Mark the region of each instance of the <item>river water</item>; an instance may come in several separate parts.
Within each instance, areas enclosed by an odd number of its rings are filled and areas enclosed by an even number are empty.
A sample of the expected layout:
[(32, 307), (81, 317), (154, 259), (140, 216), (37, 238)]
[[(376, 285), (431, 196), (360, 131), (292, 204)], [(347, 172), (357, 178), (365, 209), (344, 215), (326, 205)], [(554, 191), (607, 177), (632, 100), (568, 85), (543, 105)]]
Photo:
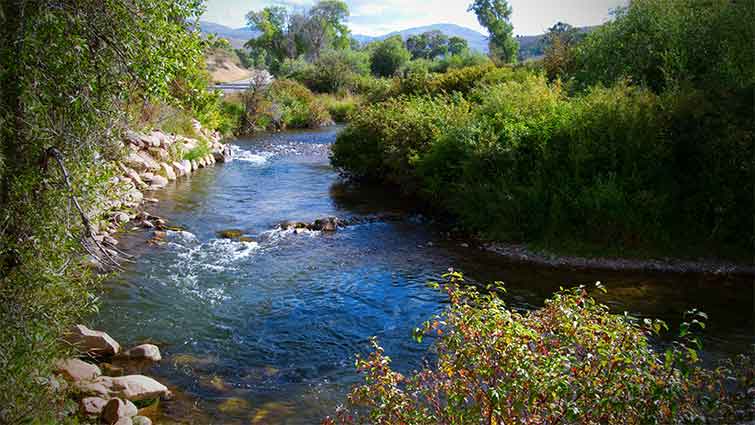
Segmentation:
[[(370, 336), (377, 336), (398, 369), (409, 372), (429, 357), (431, 340), (418, 344), (410, 337), (412, 329), (444, 308), (444, 296), (426, 285), (452, 266), (477, 282), (503, 280), (508, 288), (507, 303), (518, 308), (536, 308), (557, 288), (600, 281), (609, 289), (600, 299), (618, 312), (628, 311), (638, 316), (657, 317), (676, 325), (684, 311), (696, 306), (710, 316), (705, 341), (705, 358), (710, 359), (746, 351), (755, 342), (753, 316), (753, 287), (749, 280), (702, 276), (573, 271), (514, 264), (459, 241), (446, 240), (438, 227), (403, 204), (394, 193), (355, 188), (343, 183), (328, 162), (329, 147), (339, 130), (338, 126), (324, 130), (263, 135), (234, 141), (237, 159), (191, 175), (155, 195), (161, 201), (150, 211), (187, 230), (169, 233), (162, 243), (148, 243), (151, 232), (136, 231), (124, 235), (121, 244), (139, 260), (107, 284), (96, 326), (105, 329), (125, 346), (149, 341), (160, 345), (164, 360), (142, 371), (166, 383), (176, 394), (176, 400), (161, 403), (156, 423), (229, 424), (316, 424), (335, 408), (358, 378), (354, 370), (355, 353), (367, 353)], [(351, 226), (334, 233), (295, 234), (274, 229), (283, 220), (311, 221), (327, 215), (349, 218), (398, 213), (406, 218)], [(237, 228), (250, 238), (243, 241), (218, 238), (217, 231)]]

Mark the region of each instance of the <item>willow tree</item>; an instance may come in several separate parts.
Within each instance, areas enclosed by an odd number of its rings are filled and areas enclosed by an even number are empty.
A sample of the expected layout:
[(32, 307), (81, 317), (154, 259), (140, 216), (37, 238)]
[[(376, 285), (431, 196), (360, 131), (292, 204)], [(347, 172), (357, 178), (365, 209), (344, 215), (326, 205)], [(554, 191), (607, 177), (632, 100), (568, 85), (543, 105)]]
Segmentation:
[[(176, 82), (192, 80), (201, 64), (201, 41), (194, 27), (202, 11), (201, 0), (4, 0), (0, 6), (0, 158), (5, 158), (0, 174), (0, 423), (25, 423), (64, 422), (60, 415), (62, 395), (53, 391), (48, 383), (52, 360), (66, 354), (58, 339), (63, 331), (95, 306), (94, 284), (98, 280), (82, 260), (82, 243), (87, 235), (79, 213), (71, 202), (74, 194), (86, 215), (91, 214), (100, 194), (106, 192), (109, 173), (106, 160), (118, 158), (119, 134), (125, 126), (127, 106), (149, 99), (160, 99), (180, 104), (185, 101), (176, 95)], [(68, 169), (66, 178), (59, 164)]]

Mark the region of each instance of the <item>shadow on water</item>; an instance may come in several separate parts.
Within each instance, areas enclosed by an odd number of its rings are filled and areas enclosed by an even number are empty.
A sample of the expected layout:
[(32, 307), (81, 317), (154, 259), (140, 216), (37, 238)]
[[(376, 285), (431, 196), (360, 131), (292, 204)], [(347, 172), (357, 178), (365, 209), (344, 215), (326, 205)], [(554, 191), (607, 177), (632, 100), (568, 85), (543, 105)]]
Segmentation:
[[(430, 340), (418, 345), (409, 337), (413, 328), (443, 309), (444, 297), (425, 285), (452, 266), (475, 281), (506, 281), (508, 304), (525, 309), (536, 308), (559, 287), (602, 281), (609, 289), (600, 299), (618, 312), (627, 311), (640, 316), (659, 317), (675, 324), (685, 310), (696, 306), (710, 315), (705, 354), (709, 359), (744, 351), (753, 343), (753, 286), (748, 282), (696, 275), (691, 276), (563, 270), (509, 263), (496, 256), (449, 239), (420, 216), (409, 214), (406, 219), (371, 222), (342, 229), (332, 234), (298, 234), (273, 230), (283, 220), (310, 221), (329, 214), (345, 218), (406, 211), (407, 203), (390, 190), (344, 185), (328, 163), (329, 148), (339, 128), (316, 131), (272, 134), (235, 141), (236, 161), (207, 169), (156, 194), (160, 201), (154, 212), (186, 228), (186, 232), (170, 232), (163, 245), (145, 244), (150, 235), (140, 231), (125, 235), (121, 243), (140, 260), (108, 284), (98, 325), (128, 346), (148, 339), (161, 345), (165, 360), (147, 372), (170, 384), (178, 395), (175, 401), (162, 403), (158, 423), (313, 424), (331, 412), (358, 379), (353, 368), (354, 354), (367, 352), (369, 338), (376, 334), (399, 370), (417, 369), (428, 356)], [(238, 228), (249, 240), (218, 239), (218, 231)]]

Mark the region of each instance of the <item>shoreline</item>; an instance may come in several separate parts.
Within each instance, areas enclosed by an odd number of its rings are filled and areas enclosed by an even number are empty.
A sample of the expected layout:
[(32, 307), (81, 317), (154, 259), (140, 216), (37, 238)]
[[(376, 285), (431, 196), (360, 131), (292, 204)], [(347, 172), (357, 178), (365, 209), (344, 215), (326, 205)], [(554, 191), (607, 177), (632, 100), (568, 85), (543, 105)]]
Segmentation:
[(687, 260), (671, 257), (662, 259), (646, 259), (619, 257), (586, 257), (571, 255), (563, 255), (533, 250), (522, 244), (518, 244), (499, 242), (480, 242), (480, 249), (493, 253), (510, 261), (553, 268), (568, 268), (580, 270), (601, 270), (621, 272), (638, 272), (680, 274), (699, 274), (720, 276), (755, 277), (755, 265), (748, 265), (722, 260), (713, 259)]

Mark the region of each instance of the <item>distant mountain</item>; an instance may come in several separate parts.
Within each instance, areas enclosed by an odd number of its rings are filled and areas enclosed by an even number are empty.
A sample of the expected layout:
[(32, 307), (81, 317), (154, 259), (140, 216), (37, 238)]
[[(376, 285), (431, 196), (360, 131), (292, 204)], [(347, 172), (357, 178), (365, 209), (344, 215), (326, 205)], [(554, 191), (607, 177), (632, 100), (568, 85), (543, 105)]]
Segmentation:
[[(487, 44), (487, 38), (478, 32), (467, 28), (452, 24), (435, 24), (431, 25), (402, 30), (379, 36), (370, 36), (355, 34), (351, 36), (361, 43), (368, 43), (372, 41), (381, 40), (399, 34), (404, 40), (410, 36), (433, 30), (440, 30), (449, 37), (456, 36), (467, 39), (470, 49), (485, 53), (488, 51)], [(215, 34), (220, 37), (227, 39), (233, 47), (240, 48), (245, 42), (259, 33), (246, 28), (231, 28), (223, 25), (205, 21), (200, 21), (200, 29), (203, 34)]]
[[(527, 36), (517, 36), (516, 39), (519, 43), (519, 60), (536, 59), (540, 58), (544, 55), (543, 40), (546, 34), (539, 34), (541, 35)], [(577, 28), (580, 33), (587, 34), (600, 27), (598, 26), (590, 26)]]
[(429, 31), (438, 30), (450, 37), (456, 36), (466, 39), (469, 45), (470, 49), (483, 53), (488, 53), (488, 42), (486, 36), (474, 30), (454, 24), (445, 23), (411, 28), (399, 31), (392, 32), (384, 35), (378, 36), (352, 35), (361, 43), (367, 43), (378, 40), (382, 40), (395, 35), (401, 35), (405, 41), (409, 36), (420, 34)]
[(232, 28), (223, 25), (205, 21), (199, 21), (200, 31), (204, 34), (215, 34), (220, 37), (228, 40), (234, 48), (241, 48), (250, 39), (254, 37), (259, 33), (248, 28)]

